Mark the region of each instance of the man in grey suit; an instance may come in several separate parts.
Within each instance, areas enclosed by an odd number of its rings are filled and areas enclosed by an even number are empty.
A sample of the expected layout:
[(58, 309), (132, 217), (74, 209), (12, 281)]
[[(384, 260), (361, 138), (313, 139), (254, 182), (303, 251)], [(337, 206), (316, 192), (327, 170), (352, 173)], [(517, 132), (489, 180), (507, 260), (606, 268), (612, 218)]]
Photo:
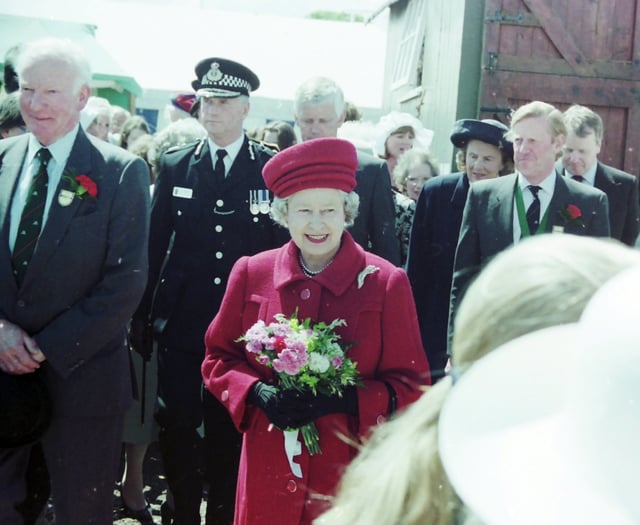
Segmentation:
[[(127, 323), (143, 293), (147, 275), (148, 193), (149, 173), (144, 161), (112, 145), (89, 138), (79, 125), (79, 116), (90, 94), (91, 69), (83, 51), (69, 41), (50, 39), (26, 43), (18, 59), (21, 113), (31, 133), (0, 141), (0, 374), (42, 374), (53, 401), (53, 418), (41, 441), (50, 475), (57, 522), (67, 524), (112, 524), (112, 500), (121, 447), (123, 416), (133, 397), (126, 333)], [(25, 471), (31, 447), (27, 445), (0, 450), (0, 515), (3, 524), (23, 523), (15, 506), (25, 499)], [(26, 209), (34, 215), (28, 226), (25, 220)]]
[(611, 236), (630, 246), (634, 246), (638, 233), (640, 212), (639, 207), (638, 184), (636, 177), (625, 172), (604, 164), (598, 160), (603, 137), (603, 123), (601, 117), (589, 108), (579, 105), (573, 105), (564, 112), (564, 121), (567, 128), (567, 137), (563, 150), (562, 157), (556, 164), (557, 171), (577, 181), (599, 189), (608, 195)]
[(550, 104), (534, 101), (517, 109), (513, 115), (510, 130), (505, 136), (513, 141), (516, 173), (490, 180), (480, 181), (470, 187), (464, 211), (455, 259), (449, 322), (452, 327), (456, 309), (469, 282), (492, 257), (512, 244), (527, 236), (551, 232), (604, 237), (610, 236), (607, 196), (603, 192), (560, 176), (555, 171), (554, 164), (563, 147), (566, 134), (562, 113)]
[[(397, 265), (401, 264), (400, 242), (395, 233), (395, 207), (393, 199), (389, 174), (385, 162), (358, 150), (358, 169), (356, 173), (356, 192), (360, 199), (359, 211), (354, 223), (349, 230), (355, 241), (365, 248)], [(345, 121), (346, 109), (343, 91), (333, 80), (325, 77), (312, 77), (299, 86), (296, 92), (294, 101), (295, 121), (300, 130), (303, 141), (316, 138), (337, 137), (339, 128)]]

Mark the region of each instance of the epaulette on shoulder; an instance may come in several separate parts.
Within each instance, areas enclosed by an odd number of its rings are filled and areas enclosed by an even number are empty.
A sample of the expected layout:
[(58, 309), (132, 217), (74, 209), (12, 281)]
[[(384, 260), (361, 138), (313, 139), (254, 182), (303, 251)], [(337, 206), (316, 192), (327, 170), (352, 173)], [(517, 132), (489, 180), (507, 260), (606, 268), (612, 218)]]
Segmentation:
[(194, 153), (195, 156), (199, 156), (206, 142), (206, 138), (201, 138), (197, 143)]
[(202, 140), (197, 141), (182, 145), (172, 146), (165, 151), (165, 154), (168, 154), (182, 151), (191, 149), (196, 148), (196, 153), (198, 153), (202, 147)]
[(273, 151), (277, 153), (278, 152), (280, 151), (278, 145), (274, 143), (267, 142), (250, 138), (249, 141), (254, 144), (259, 145), (265, 148)]

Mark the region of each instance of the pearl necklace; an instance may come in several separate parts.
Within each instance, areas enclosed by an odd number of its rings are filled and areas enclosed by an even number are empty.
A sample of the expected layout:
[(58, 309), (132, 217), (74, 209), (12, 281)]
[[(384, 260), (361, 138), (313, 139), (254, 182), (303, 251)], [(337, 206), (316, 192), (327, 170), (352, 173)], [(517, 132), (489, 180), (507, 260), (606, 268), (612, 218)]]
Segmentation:
[(309, 278), (312, 278), (316, 276), (326, 269), (327, 267), (331, 265), (335, 258), (335, 256), (330, 259), (325, 265), (318, 270), (312, 270), (307, 267), (304, 263), (301, 252), (299, 255), (299, 261), (304, 274)]

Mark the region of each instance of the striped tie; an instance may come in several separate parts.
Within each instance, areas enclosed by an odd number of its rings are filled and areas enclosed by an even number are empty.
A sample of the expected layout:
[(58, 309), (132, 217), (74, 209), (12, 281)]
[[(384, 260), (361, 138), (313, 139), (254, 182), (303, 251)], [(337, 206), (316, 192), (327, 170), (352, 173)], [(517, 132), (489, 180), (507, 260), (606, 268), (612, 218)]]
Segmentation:
[(528, 187), (533, 196), (533, 200), (526, 212), (526, 217), (531, 236), (537, 232), (539, 226), (540, 216), (540, 209), (541, 211), (540, 201), (538, 197), (538, 193), (542, 187), (530, 185)]
[(48, 178), (47, 166), (51, 158), (51, 154), (48, 149), (42, 148), (35, 154), (39, 162), (38, 170), (33, 177), (25, 205), (22, 212), (12, 258), (14, 273), (17, 283), (21, 285), (31, 258), (34, 252), (41, 229), (47, 194)]

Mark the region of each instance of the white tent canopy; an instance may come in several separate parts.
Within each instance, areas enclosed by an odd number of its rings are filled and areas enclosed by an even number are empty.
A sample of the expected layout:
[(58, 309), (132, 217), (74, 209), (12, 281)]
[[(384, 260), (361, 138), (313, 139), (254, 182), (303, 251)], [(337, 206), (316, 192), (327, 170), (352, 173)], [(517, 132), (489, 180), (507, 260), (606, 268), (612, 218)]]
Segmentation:
[(0, 13), (6, 13), (80, 21), (97, 25), (96, 38), (143, 89), (176, 91), (189, 90), (195, 64), (204, 57), (220, 56), (243, 62), (260, 76), (261, 86), (257, 93), (260, 97), (284, 100), (291, 99), (297, 86), (311, 76), (322, 75), (335, 79), (342, 87), (347, 98), (360, 107), (381, 108), (386, 44), (386, 34), (384, 26), (230, 12), (189, 6), (177, 7), (109, 1), (79, 2), (67, 1), (63, 7), (59, 2), (36, 0), (19, 3), (12, 0), (0, 0)]

